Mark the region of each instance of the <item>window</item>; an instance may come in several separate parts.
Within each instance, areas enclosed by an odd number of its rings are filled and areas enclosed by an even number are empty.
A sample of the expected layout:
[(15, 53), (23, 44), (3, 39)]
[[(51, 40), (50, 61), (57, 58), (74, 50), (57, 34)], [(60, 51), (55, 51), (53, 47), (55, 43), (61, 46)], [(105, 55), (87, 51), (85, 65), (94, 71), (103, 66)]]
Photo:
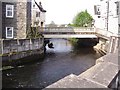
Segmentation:
[(33, 8), (35, 8), (35, 4), (34, 3)]
[(117, 2), (119, 1), (115, 2), (116, 6), (116, 15), (119, 15), (119, 2)]
[(14, 5), (6, 5), (6, 17), (13, 18), (14, 12)]
[(36, 12), (36, 17), (40, 17), (40, 12)]
[(6, 27), (6, 38), (13, 38), (13, 27)]
[(95, 15), (101, 15), (100, 6), (101, 5), (95, 5), (94, 7), (94, 11)]

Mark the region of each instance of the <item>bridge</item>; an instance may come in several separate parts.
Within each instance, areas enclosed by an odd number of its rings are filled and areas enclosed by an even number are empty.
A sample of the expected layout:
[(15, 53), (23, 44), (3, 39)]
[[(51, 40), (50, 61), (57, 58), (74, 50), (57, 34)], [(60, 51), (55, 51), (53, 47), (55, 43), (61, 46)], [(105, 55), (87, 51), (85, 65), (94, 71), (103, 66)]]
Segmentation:
[[(78, 76), (72, 74), (58, 81), (47, 87), (48, 88), (109, 88), (117, 88), (118, 86), (118, 82), (117, 77), (119, 76), (120, 70), (118, 74), (118, 61), (117, 56), (118, 58), (118, 52), (119, 48), (118, 41), (120, 37), (120, 36), (109, 31), (104, 30), (97, 28), (90, 28), (92, 27), (84, 28), (66, 27), (45, 27), (45, 28), (41, 28), (40, 30), (43, 34), (45, 38), (85, 38), (83, 39), (88, 38), (88, 39), (95, 38), (100, 38), (99, 42), (101, 50), (106, 51), (104, 52), (108, 53), (107, 55), (97, 60), (96, 59), (96, 64), (91, 68), (84, 72)], [(109, 73), (108, 77), (106, 77), (107, 73)], [(103, 76), (102, 77), (102, 78), (99, 77)], [(42, 30), (44, 29), (44, 31)]]
[(107, 53), (111, 53), (115, 52), (118, 47), (118, 41), (120, 37), (118, 34), (115, 34), (109, 31), (97, 28), (89, 27), (83, 27), (85, 28), (77, 27), (41, 27), (40, 29), (40, 33), (42, 33), (45, 39), (46, 37), (46, 39), (49, 38), (47, 39), (52, 38), (72, 38), (87, 39), (92, 39), (87, 41), (92, 41), (94, 39), (98, 40), (96, 39), (99, 38), (99, 43), (97, 44), (97, 48), (98, 46), (101, 51), (102, 49), (102, 52)]
[(96, 28), (88, 27), (83, 28), (75, 27), (42, 27), (41, 26), (40, 31), (44, 36), (44, 38), (99, 38), (97, 37), (103, 38), (107, 40), (111, 37), (109, 36), (113, 36), (114, 34), (112, 32)]

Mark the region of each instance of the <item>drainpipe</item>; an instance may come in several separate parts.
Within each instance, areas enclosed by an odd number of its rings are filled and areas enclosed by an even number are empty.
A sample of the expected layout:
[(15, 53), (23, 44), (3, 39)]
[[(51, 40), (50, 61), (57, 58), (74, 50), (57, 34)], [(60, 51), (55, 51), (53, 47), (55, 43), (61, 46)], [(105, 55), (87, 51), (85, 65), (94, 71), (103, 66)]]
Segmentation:
[(109, 28), (109, 0), (105, 3), (107, 3), (107, 32)]

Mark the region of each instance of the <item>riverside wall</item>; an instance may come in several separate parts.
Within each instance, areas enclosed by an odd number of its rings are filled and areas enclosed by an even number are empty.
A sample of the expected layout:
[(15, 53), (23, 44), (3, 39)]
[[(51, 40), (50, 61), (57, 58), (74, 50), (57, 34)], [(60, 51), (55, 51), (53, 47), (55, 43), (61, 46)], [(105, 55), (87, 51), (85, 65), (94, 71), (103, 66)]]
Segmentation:
[(4, 39), (0, 40), (0, 57), (2, 62), (2, 66), (5, 66), (14, 65), (14, 66), (28, 62), (38, 60), (40, 60), (40, 58), (43, 58), (44, 54), (44, 38), (39, 38), (35, 39), (19, 39), (3, 40)]
[(114, 53), (118, 50), (119, 46), (119, 42), (120, 36), (111, 36), (108, 40), (101, 38), (99, 39), (99, 43), (95, 46), (93, 47), (100, 51), (100, 53), (105, 54)]

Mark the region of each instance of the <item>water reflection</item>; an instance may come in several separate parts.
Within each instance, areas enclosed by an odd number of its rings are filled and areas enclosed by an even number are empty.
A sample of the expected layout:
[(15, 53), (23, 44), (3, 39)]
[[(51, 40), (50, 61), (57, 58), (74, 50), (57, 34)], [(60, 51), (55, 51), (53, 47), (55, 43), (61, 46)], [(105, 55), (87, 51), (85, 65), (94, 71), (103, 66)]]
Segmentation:
[(51, 52), (49, 51), (53, 52), (57, 52), (55, 53), (62, 52), (60, 53), (64, 52), (62, 53), (66, 52), (70, 52), (72, 50), (72, 46), (71, 46), (70, 42), (66, 41), (68, 40), (62, 39), (56, 39), (58, 40), (54, 39), (51, 39), (50, 42), (52, 42), (54, 46), (54, 48), (52, 49), (47, 46), (49, 45), (46, 46), (47, 52)]
[(70, 42), (64, 39), (52, 39), (51, 41), (54, 45), (54, 49), (51, 49), (46, 46), (47, 50), (45, 59), (41, 62), (33, 63), (28, 65), (24, 65), (24, 67), (22, 67), (10, 70), (3, 71), (3, 87), (6, 88), (12, 87), (13, 88), (33, 88), (44, 88), (49, 85), (50, 85), (55, 82), (63, 78), (68, 75), (72, 74), (79, 75), (84, 71), (86, 70), (95, 64), (95, 60), (100, 57), (102, 56), (98, 53), (92, 48), (77, 48), (72, 46)]

